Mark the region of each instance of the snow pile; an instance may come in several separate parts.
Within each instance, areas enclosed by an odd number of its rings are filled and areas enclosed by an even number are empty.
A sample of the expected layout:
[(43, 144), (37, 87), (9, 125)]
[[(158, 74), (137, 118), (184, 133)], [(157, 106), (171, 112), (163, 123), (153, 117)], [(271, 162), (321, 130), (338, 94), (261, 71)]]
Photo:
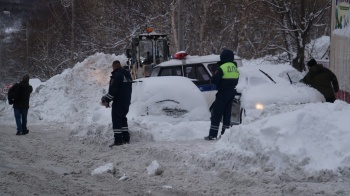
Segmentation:
[(91, 173), (92, 176), (97, 175), (104, 174), (102, 173), (107, 173), (114, 174), (115, 173), (115, 169), (113, 163), (108, 163), (93, 170)]
[[(349, 167), (350, 161), (350, 151), (348, 139), (350, 138), (348, 115), (350, 114), (350, 105), (341, 101), (337, 101), (333, 104), (329, 103), (318, 103), (306, 104), (303, 108), (262, 119), (249, 124), (234, 127), (218, 142), (216, 152), (228, 152), (243, 161), (239, 165), (244, 168), (266, 168), (270, 167), (274, 168), (278, 167), (282, 170), (295, 169), (296, 166), (301, 167), (307, 170), (315, 170), (330, 169), (335, 170), (339, 167)], [(245, 162), (242, 157), (249, 161)]]
[(153, 175), (161, 175), (163, 173), (163, 169), (162, 168), (156, 160), (155, 160), (147, 167), (147, 171), (148, 175), (152, 176)]
[[(58, 123), (69, 124), (74, 129), (76, 129), (79, 135), (96, 134), (103, 134), (107, 129), (108, 125), (111, 121), (110, 109), (103, 108), (99, 103), (102, 96), (106, 94), (108, 87), (109, 77), (112, 70), (111, 64), (114, 60), (118, 60), (122, 63), (126, 63), (126, 57), (123, 55), (116, 56), (107, 54), (97, 53), (89, 57), (82, 62), (78, 63), (71, 69), (67, 69), (61, 73), (51, 78), (44, 83), (39, 84), (34, 80), (29, 81), (35, 90), (31, 96), (28, 118), (29, 123), (35, 124), (50, 123)], [(6, 112), (7, 114), (3, 120), (13, 120), (12, 110), (12, 106), (8, 106)]]

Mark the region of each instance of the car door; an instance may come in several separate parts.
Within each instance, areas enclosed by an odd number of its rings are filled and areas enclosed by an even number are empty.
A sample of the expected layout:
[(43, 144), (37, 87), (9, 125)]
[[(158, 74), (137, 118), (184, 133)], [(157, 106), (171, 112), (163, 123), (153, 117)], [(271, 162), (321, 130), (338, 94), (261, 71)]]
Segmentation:
[(207, 70), (204, 65), (205, 64), (199, 63), (195, 63), (197, 64), (188, 64), (184, 66), (184, 76), (187, 77), (192, 80), (201, 91), (211, 91), (216, 89), (216, 86), (212, 84), (211, 85), (210, 78), (211, 80), (211, 75)]

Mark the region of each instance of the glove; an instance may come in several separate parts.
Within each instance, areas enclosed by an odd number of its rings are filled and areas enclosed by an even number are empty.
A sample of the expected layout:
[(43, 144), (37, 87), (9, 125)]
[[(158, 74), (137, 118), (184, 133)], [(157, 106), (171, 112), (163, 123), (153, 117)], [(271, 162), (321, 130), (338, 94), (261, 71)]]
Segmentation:
[(104, 107), (109, 108), (110, 107), (109, 104), (111, 100), (107, 97), (105, 96), (104, 95), (101, 99), (101, 105), (106, 106)]

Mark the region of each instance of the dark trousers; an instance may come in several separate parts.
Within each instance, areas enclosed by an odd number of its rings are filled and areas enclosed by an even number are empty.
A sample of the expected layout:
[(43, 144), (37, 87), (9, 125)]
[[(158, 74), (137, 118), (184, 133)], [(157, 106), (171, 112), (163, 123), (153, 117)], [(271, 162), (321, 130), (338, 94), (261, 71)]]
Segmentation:
[(121, 141), (128, 142), (129, 142), (130, 138), (128, 128), (127, 118), (126, 116), (129, 110), (129, 105), (126, 106), (122, 104), (115, 102), (113, 102), (112, 105), (112, 123), (115, 141), (118, 142), (123, 142)]
[(337, 99), (336, 98), (334, 95), (333, 97), (327, 98), (326, 97), (326, 102), (335, 103), (333, 102)]
[(28, 109), (22, 109), (14, 108), (14, 114), (16, 122), (17, 128), (17, 132), (22, 132), (22, 133), (27, 131), (27, 119)]
[(216, 98), (214, 102), (213, 108), (211, 114), (211, 124), (209, 134), (209, 136), (216, 137), (217, 137), (220, 123), (221, 119), (223, 120), (223, 129), (228, 128), (230, 128), (231, 120), (231, 113), (233, 101), (235, 93), (236, 92), (225, 91), (227, 92), (219, 92), (216, 94)]

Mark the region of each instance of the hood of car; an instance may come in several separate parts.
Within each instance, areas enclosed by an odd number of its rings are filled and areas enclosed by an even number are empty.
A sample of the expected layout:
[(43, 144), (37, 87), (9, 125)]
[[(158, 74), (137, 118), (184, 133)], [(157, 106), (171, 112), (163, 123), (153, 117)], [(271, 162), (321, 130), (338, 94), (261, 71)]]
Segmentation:
[(133, 90), (131, 104), (131, 108), (135, 110), (138, 115), (165, 115), (170, 114), (170, 115), (174, 112), (181, 115), (186, 116), (186, 113), (192, 114), (197, 113), (199, 114), (196, 116), (201, 116), (206, 119), (209, 115), (209, 112), (206, 101), (203, 95), (195, 84), (189, 79), (185, 77), (177, 76), (164, 76), (162, 77), (154, 77), (144, 78), (136, 80), (133, 84)]

